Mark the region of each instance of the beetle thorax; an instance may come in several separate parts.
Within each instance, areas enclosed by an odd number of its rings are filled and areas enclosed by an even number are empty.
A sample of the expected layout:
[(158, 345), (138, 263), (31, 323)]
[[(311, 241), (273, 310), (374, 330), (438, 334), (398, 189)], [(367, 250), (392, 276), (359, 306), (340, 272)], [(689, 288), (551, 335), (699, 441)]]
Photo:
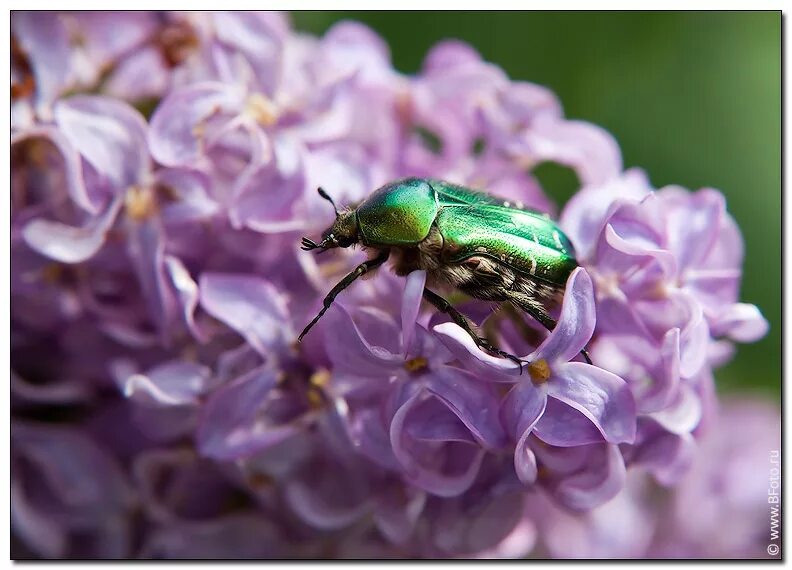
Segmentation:
[(334, 223), (323, 235), (323, 239), (328, 243), (332, 243), (331, 247), (347, 247), (359, 241), (358, 229), (358, 225), (355, 212), (350, 210), (339, 212)]

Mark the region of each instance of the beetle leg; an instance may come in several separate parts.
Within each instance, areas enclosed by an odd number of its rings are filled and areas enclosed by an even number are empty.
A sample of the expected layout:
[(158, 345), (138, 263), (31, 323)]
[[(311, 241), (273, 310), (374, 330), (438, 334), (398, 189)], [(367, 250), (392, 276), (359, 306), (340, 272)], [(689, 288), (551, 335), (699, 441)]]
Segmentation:
[[(512, 295), (510, 299), (515, 304), (527, 313), (549, 331), (553, 331), (557, 323), (544, 309), (531, 302), (522, 296)], [(588, 364), (593, 364), (587, 351), (584, 347), (580, 352)]]
[(389, 257), (389, 250), (383, 250), (374, 258), (366, 261), (357, 266), (354, 270), (345, 276), (340, 282), (336, 284), (326, 296), (323, 301), (323, 307), (310, 323), (304, 328), (298, 338), (299, 343), (308, 332), (325, 313), (334, 301), (337, 295), (358, 278), (383, 264)]
[(447, 300), (427, 288), (424, 288), (423, 297), (440, 311), (446, 314), (472, 338), (477, 346), (485, 351), (508, 359), (519, 365), (521, 375), (522, 369), (523, 361), (518, 357), (494, 347), (488, 340), (478, 335), (467, 318), (450, 304)]

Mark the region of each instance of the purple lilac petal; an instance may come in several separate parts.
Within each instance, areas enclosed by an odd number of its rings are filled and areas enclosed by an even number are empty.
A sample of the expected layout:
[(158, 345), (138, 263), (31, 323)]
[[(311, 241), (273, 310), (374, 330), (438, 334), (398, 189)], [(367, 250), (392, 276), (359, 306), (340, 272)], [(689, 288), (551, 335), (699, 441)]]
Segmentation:
[(468, 333), (454, 323), (448, 322), (434, 326), (433, 331), (440, 340), (462, 364), (464, 369), (472, 372), (483, 379), (495, 382), (514, 382), (516, 377), (520, 375), (520, 368), (512, 361), (494, 356), (484, 352), (477, 346)]
[(533, 362), (543, 358), (549, 362), (565, 362), (571, 360), (584, 348), (591, 337), (595, 328), (596, 316), (592, 281), (587, 272), (582, 268), (576, 268), (568, 279), (560, 316), (554, 329), (536, 350), (527, 359)]
[(196, 435), (197, 444), (202, 454), (219, 459), (232, 459), (253, 454), (276, 444), (300, 432), (300, 426), (296, 424), (268, 425), (270, 418), (261, 416), (259, 412), (267, 402), (276, 386), (278, 379), (278, 373), (264, 367), (260, 367), (240, 377), (230, 384), (212, 393), (201, 411), (200, 423)]
[(632, 463), (649, 471), (659, 483), (665, 486), (676, 485), (686, 475), (694, 461), (697, 450), (697, 446), (692, 436), (687, 433), (677, 434), (658, 429), (649, 419), (646, 423), (648, 435), (639, 437), (642, 441), (637, 453), (632, 458)]
[(618, 447), (614, 445), (601, 445), (595, 447), (589, 458), (586, 470), (561, 479), (559, 483), (553, 486), (553, 495), (565, 506), (576, 511), (586, 511), (605, 503), (612, 498), (623, 488), (626, 475), (625, 466)]
[(129, 254), (135, 267), (139, 284), (147, 305), (150, 318), (167, 339), (167, 330), (173, 317), (175, 303), (172, 291), (169, 286), (164, 260), (165, 248), (165, 235), (160, 219), (155, 217), (150, 218), (140, 221), (129, 220), (127, 226), (128, 240), (127, 245)]
[(27, 244), (33, 249), (48, 257), (64, 263), (80, 263), (94, 256), (104, 244), (107, 233), (112, 226), (124, 200), (119, 196), (107, 205), (105, 210), (82, 227), (75, 227), (52, 221), (39, 218), (31, 221), (23, 229), (23, 236)]
[(622, 169), (621, 153), (613, 137), (603, 129), (594, 125), (580, 121), (559, 120), (549, 116), (538, 116), (520, 142), (510, 150), (515, 154), (528, 156), (538, 162), (547, 161), (557, 162), (574, 169), (583, 185), (604, 183), (618, 176)]
[(32, 128), (21, 132), (12, 134), (11, 142), (12, 146), (24, 141), (41, 138), (50, 142), (55, 146), (62, 158), (63, 170), (69, 196), (75, 204), (90, 214), (98, 214), (101, 204), (92, 198), (85, 185), (80, 156), (64, 135), (57, 129), (46, 126)]
[(708, 321), (716, 321), (721, 317), (721, 313), (731, 307), (731, 303), (738, 298), (739, 287), (742, 275), (740, 269), (734, 268), (715, 269), (707, 267), (689, 268), (684, 272), (684, 289), (691, 292), (702, 305)]
[[(653, 382), (648, 389), (637, 395), (640, 411), (645, 412), (651, 412), (661, 410), (666, 407), (678, 390), (680, 381), (680, 332), (678, 328), (673, 328), (665, 334), (660, 350), (659, 362), (654, 368), (652, 376)], [(643, 350), (649, 349), (641, 343)], [(624, 342), (629, 343), (629, 339)]]
[(713, 247), (718, 237), (722, 218), (725, 214), (725, 199), (718, 191), (704, 189), (692, 194), (678, 188), (667, 188), (658, 192), (666, 201), (674, 201), (675, 196), (687, 202), (687, 207), (676, 209), (675, 215), (668, 216), (667, 225), (669, 248), (675, 255), (682, 270), (701, 264)]
[(590, 420), (601, 433), (605, 440), (611, 443), (629, 443), (635, 438), (635, 404), (632, 393), (626, 383), (619, 377), (605, 370), (583, 363), (572, 362), (559, 365), (555, 375), (548, 381), (548, 395), (577, 410)]
[(527, 431), (517, 442), (515, 447), (514, 464), (515, 472), (518, 478), (524, 485), (529, 486), (533, 485), (536, 481), (538, 476), (538, 468), (536, 456), (528, 444), (529, 439), (528, 437), (529, 433)]
[(537, 469), (536, 458), (529, 446), (529, 436), (545, 411), (547, 404), (546, 389), (542, 387), (535, 387), (528, 381), (514, 386), (507, 395), (501, 405), (501, 420), (507, 432), (513, 436), (516, 441), (514, 456), (514, 465), (516, 474), (522, 483), (526, 485), (534, 484), (537, 477)]
[(536, 387), (530, 382), (522, 382), (516, 384), (509, 392), (501, 403), (500, 417), (506, 431), (517, 440), (526, 437), (544, 412), (547, 401), (547, 383)]
[(201, 305), (207, 312), (239, 333), (264, 357), (268, 357), (292, 339), (293, 335), (285, 299), (280, 291), (267, 281), (261, 278), (242, 274), (229, 274), (204, 272), (201, 276), (199, 287)]
[(484, 446), (491, 449), (497, 449), (505, 443), (505, 437), (498, 418), (498, 404), (495, 392), (492, 386), (477, 379), (471, 374), (448, 367), (444, 367), (435, 371), (426, 383), (427, 390), (443, 402), (462, 422), (470, 431), (473, 436)]
[(703, 412), (701, 400), (694, 392), (692, 388), (686, 385), (682, 385), (676, 393), (676, 397), (664, 408), (649, 415), (653, 419), (665, 429), (674, 434), (681, 435), (692, 432), (698, 425), (701, 420)]
[(709, 328), (702, 311), (701, 306), (688, 296), (684, 295), (674, 295), (674, 301), (685, 307), (690, 315), (686, 325), (680, 333), (680, 374), (687, 378), (693, 377), (704, 366), (706, 359), (706, 347), (709, 341)]
[(390, 54), (388, 46), (375, 32), (366, 26), (356, 22), (345, 21), (332, 26), (326, 33), (321, 41), (322, 49), (326, 51), (338, 68), (338, 73), (342, 75), (351, 74), (357, 74), (361, 80), (366, 81), (378, 80), (392, 73), (390, 66)]
[(547, 444), (559, 447), (572, 447), (583, 446), (595, 443), (601, 443), (604, 439), (602, 433), (592, 421), (578, 410), (561, 401), (554, 398), (548, 398), (545, 411), (534, 426), (533, 434)]
[(151, 442), (163, 443), (179, 441), (186, 437), (190, 437), (194, 432), (197, 424), (197, 411), (194, 405), (155, 406), (150, 404), (141, 404), (134, 407), (131, 413), (133, 428)]
[[(414, 484), (430, 493), (444, 497), (456, 496), (464, 492), (473, 483), (485, 453), (483, 449), (461, 440), (456, 443), (442, 441), (450, 436), (454, 439), (464, 437), (466, 430), (461, 430), (462, 424), (456, 420), (449, 423), (436, 423), (441, 420), (448, 420), (451, 412), (442, 413), (442, 407), (432, 406), (420, 408), (420, 404), (425, 400), (423, 394), (419, 391), (409, 398), (396, 412), (391, 423), (390, 434), (391, 443), (395, 455), (407, 475)], [(435, 424), (429, 437), (433, 439), (440, 436), (440, 441), (427, 441), (422, 444), (419, 439), (411, 437), (408, 427), (418, 424), (425, 429), (429, 427)], [(450, 431), (440, 432), (444, 427), (454, 428)], [(411, 414), (414, 409), (417, 413)]]
[(525, 515), (505, 538), (503, 538), (497, 545), (480, 551), (475, 554), (475, 558), (483, 560), (502, 559), (526, 559), (536, 545), (537, 539), (537, 531), (535, 523)]
[(561, 119), (563, 114), (562, 106), (556, 95), (546, 87), (526, 82), (513, 82), (503, 88), (498, 98), (499, 105), (485, 107), (482, 111), (486, 121), (491, 123), (489, 127), (503, 133), (514, 130), (515, 121), (522, 127), (530, 127), (531, 123), (540, 115), (557, 119)]
[(390, 436), (384, 421), (382, 411), (377, 408), (368, 408), (356, 412), (351, 422), (350, 429), (351, 438), (360, 453), (375, 463), (387, 469), (398, 471), (400, 467), (391, 447)]
[(334, 461), (310, 461), (299, 473), (291, 477), (284, 490), (286, 501), (300, 518), (315, 528), (328, 530), (346, 527), (362, 517), (373, 509), (373, 502), (365, 472), (357, 464), (343, 465)]
[[(709, 269), (718, 270), (736, 270), (741, 273), (744, 258), (745, 246), (742, 234), (735, 220), (728, 212), (724, 211), (720, 219), (719, 235), (712, 248), (708, 251), (704, 266)], [(661, 198), (666, 197), (667, 189), (659, 194)], [(733, 300), (737, 299), (738, 291), (733, 291)]]
[(403, 428), (409, 439), (421, 442), (440, 443), (448, 441), (470, 443), (475, 441), (473, 435), (459, 419), (452, 409), (448, 408), (441, 400), (425, 396), (419, 388), (416, 393), (422, 396), (416, 403), (410, 405), (408, 420), (404, 424)]
[(518, 524), (523, 512), (523, 496), (517, 489), (509, 492), (478, 493), (466, 500), (457, 500), (461, 505), (450, 505), (440, 513), (435, 524), (435, 544), (448, 554), (467, 555), (496, 547)]
[(262, 90), (270, 94), (274, 91), (279, 73), (279, 58), (282, 48), (282, 31), (285, 26), (280, 20), (281, 16), (273, 13), (237, 12), (217, 12), (212, 15), (214, 26), (219, 40), (245, 56), (251, 65)]
[(139, 495), (140, 505), (153, 520), (163, 523), (169, 523), (181, 519), (206, 519), (216, 516), (224, 511), (224, 504), (233, 497), (234, 489), (227, 475), (219, 465), (207, 459), (199, 457), (193, 450), (186, 447), (161, 448), (145, 449), (136, 455), (131, 469)]
[(172, 168), (174, 169), (161, 169), (156, 172), (156, 183), (176, 195), (175, 200), (161, 205), (161, 214), (165, 223), (185, 223), (208, 219), (219, 212), (220, 204), (211, 197), (211, 182), (209, 177), (198, 171), (187, 169)]
[(54, 110), (56, 123), (70, 143), (109, 185), (114, 191), (122, 191), (132, 186), (143, 182), (150, 169), (150, 162), (147, 146), (147, 125), (140, 113), (127, 104), (106, 97), (94, 96), (76, 96), (58, 102)]
[(708, 347), (707, 362), (712, 368), (718, 368), (729, 362), (734, 357), (736, 350), (735, 344), (727, 340), (713, 340)]
[(12, 397), (39, 404), (50, 404), (61, 405), (76, 404), (89, 398), (91, 389), (78, 380), (67, 380), (51, 382), (44, 385), (28, 381), (12, 370), (9, 379), (9, 386)]
[(673, 255), (666, 250), (656, 246), (652, 241), (639, 234), (636, 227), (628, 228), (621, 227), (620, 229), (625, 232), (625, 236), (620, 235), (614, 227), (613, 223), (608, 223), (605, 228), (604, 239), (597, 251), (598, 263), (617, 273), (625, 274), (629, 270), (634, 269), (636, 265), (648, 265), (653, 262), (657, 264), (659, 270), (664, 276), (672, 275), (676, 270), (676, 261)]
[(633, 336), (640, 339), (652, 338), (652, 334), (638, 312), (636, 306), (629, 301), (622, 291), (617, 289), (605, 292), (598, 286), (597, 294), (602, 296), (598, 298), (597, 311), (597, 327), (602, 333), (623, 336)]
[(198, 83), (172, 92), (158, 107), (151, 119), (148, 137), (149, 148), (154, 159), (166, 166), (191, 166), (202, 159), (204, 151), (204, 144), (207, 134), (205, 130), (209, 120), (222, 114), (236, 114), (242, 109), (244, 93), (238, 88), (217, 83)]
[(210, 377), (210, 371), (207, 367), (194, 363), (182, 361), (173, 361), (158, 366), (143, 374), (137, 373), (128, 377), (124, 384), (124, 394), (142, 403), (154, 405), (174, 406), (198, 403), (198, 397), (204, 393), (209, 386)]
[(650, 509), (638, 500), (644, 490), (643, 479), (632, 478), (628, 476), (627, 485), (624, 491), (605, 504), (587, 513), (575, 513), (558, 507), (543, 497), (536, 497), (540, 508), (532, 512), (540, 522), (541, 530), (541, 538), (553, 558), (568, 559), (607, 559), (642, 558), (655, 530), (656, 522)]
[(438, 342), (435, 335), (422, 326), (416, 326), (411, 354), (419, 355), (427, 360), (427, 366), (430, 371), (435, 371), (444, 370), (449, 362), (453, 360), (453, 356), (451, 354), (442, 343)]
[(402, 345), (407, 352), (411, 346), (413, 333), (423, 297), (423, 292), (426, 279), (426, 271), (414, 271), (407, 277), (401, 311), (402, 337)]
[(51, 104), (67, 85), (72, 69), (69, 62), (70, 50), (68, 33), (59, 14), (52, 12), (19, 11), (13, 14), (13, 30), (22, 48), (31, 60), (35, 78), (38, 103)]
[(282, 557), (286, 546), (284, 539), (274, 523), (265, 516), (254, 512), (246, 513), (242, 512), (221, 516), (208, 521), (182, 521), (176, 524), (156, 528), (143, 547), (140, 557), (146, 559), (166, 559), (183, 560), (187, 559), (210, 560), (246, 559), (250, 560), (277, 559)]
[(543, 468), (543, 477), (548, 478), (552, 475), (559, 476), (580, 471), (586, 468), (591, 454), (602, 448), (602, 445), (587, 445), (571, 447), (560, 447), (548, 445), (533, 435), (530, 439), (530, 443), (540, 461)]
[(167, 255), (164, 258), (164, 267), (171, 284), (177, 295), (185, 325), (194, 337), (199, 341), (205, 341), (206, 335), (198, 325), (195, 320), (195, 312), (198, 306), (200, 293), (198, 285), (192, 278), (185, 266), (179, 259), (173, 256)]
[[(363, 336), (360, 330), (341, 303), (335, 303), (323, 318), (322, 325), (325, 331), (325, 341), (328, 353), (338, 369), (373, 377), (381, 377), (384, 371), (389, 370), (393, 372), (401, 368), (403, 358), (384, 347), (370, 344)], [(391, 338), (399, 334), (393, 322)], [(379, 326), (388, 326), (385, 322)]]
[(405, 543), (410, 537), (424, 509), (427, 498), (425, 493), (419, 490), (411, 490), (408, 495), (400, 485), (394, 483), (379, 493), (374, 515), (375, 523), (379, 531), (391, 542), (395, 544)]
[(769, 328), (769, 324), (755, 305), (743, 303), (735, 303), (719, 315), (711, 327), (712, 336), (725, 336), (736, 341), (743, 343), (753, 342), (765, 336)]
[(61, 559), (67, 554), (68, 542), (68, 530), (46, 513), (36, 510), (30, 503), (22, 484), (12, 480), (10, 498), (10, 519), (14, 536), (22, 539), (29, 548), (38, 555), (46, 559)]
[(619, 178), (612, 179), (602, 185), (584, 187), (567, 202), (561, 214), (559, 223), (574, 245), (580, 259), (588, 259), (608, 218), (607, 212), (613, 208), (615, 200), (637, 202), (644, 198), (651, 189), (645, 171), (638, 169), (626, 170)]
[(138, 101), (147, 98), (160, 98), (167, 90), (170, 83), (169, 71), (163, 61), (160, 51), (154, 47), (146, 47), (134, 52), (120, 61), (115, 68), (113, 73), (104, 86), (105, 93), (112, 96), (133, 101)]
[(264, 134), (256, 130), (251, 133), (251, 140), (260, 141), (258, 155), (251, 162), (251, 166), (239, 177), (232, 194), (236, 197), (230, 213), (233, 224), (246, 227), (262, 233), (275, 233), (305, 228), (305, 222), (294, 210), (305, 184), (302, 162), (303, 150), (294, 142), (282, 136), (274, 140), (274, 161), (265, 163), (264, 147), (268, 144), (263, 140)]
[(454, 67), (470, 64), (476, 64), (481, 63), (481, 58), (474, 48), (468, 44), (458, 40), (449, 39), (440, 42), (431, 48), (425, 57), (422, 66), (422, 72), (428, 74), (435, 72), (442, 72)]
[(156, 31), (157, 15), (150, 12), (78, 12), (70, 14), (79, 26), (82, 33), (82, 46), (88, 52), (90, 60), (100, 64), (109, 63), (126, 54), (143, 43)]
[(326, 493), (324, 497), (318, 495), (311, 486), (298, 482), (292, 482), (286, 486), (285, 495), (289, 505), (298, 516), (313, 527), (324, 530), (332, 530), (341, 529), (350, 525), (365, 515), (372, 505), (365, 503), (351, 506), (344, 509), (334, 505), (325, 504), (321, 500), (331, 497), (330, 493)]
[[(217, 145), (221, 147), (226, 143), (231, 147), (231, 152), (239, 152), (241, 144), (237, 137), (237, 131), (241, 131), (247, 136), (249, 159), (244, 167), (236, 176), (232, 184), (230, 192), (230, 201), (237, 202), (243, 194), (251, 189), (260, 191), (262, 183), (270, 186), (272, 181), (256, 179), (262, 174), (269, 175), (273, 172), (267, 168), (276, 159), (272, 145), (272, 141), (263, 130), (251, 122), (244, 112), (228, 122), (207, 138), (206, 147)], [(235, 215), (238, 212), (233, 212), (231, 219), (233, 225), (239, 225)], [(286, 150), (284, 154), (298, 155), (297, 151), (291, 148), (292, 152)], [(223, 155), (214, 159), (215, 165), (219, 165)], [(293, 155), (291, 161), (287, 158), (286, 163), (296, 160)], [(283, 169), (288, 177), (288, 166)], [(291, 193), (286, 193), (289, 198)]]
[[(394, 304), (393, 313), (380, 308), (370, 307), (363, 307), (356, 310), (354, 321), (359, 331), (365, 332), (365, 340), (372, 346), (381, 348), (392, 354), (404, 354), (404, 349), (401, 342), (401, 337), (397, 323), (398, 304)], [(342, 309), (347, 310), (343, 304), (338, 304)]]
[[(58, 518), (62, 521), (70, 521), (74, 524), (84, 519), (97, 522), (128, 507), (131, 499), (129, 487), (124, 475), (114, 458), (102, 447), (82, 432), (73, 428), (54, 427), (50, 425), (16, 422), (11, 433), (15, 451), (24, 456), (39, 472), (38, 479), (49, 487), (51, 499), (45, 507), (54, 515), (60, 513)], [(37, 499), (42, 500), (47, 496), (42, 492)], [(28, 481), (34, 485), (36, 480), (31, 477)]]

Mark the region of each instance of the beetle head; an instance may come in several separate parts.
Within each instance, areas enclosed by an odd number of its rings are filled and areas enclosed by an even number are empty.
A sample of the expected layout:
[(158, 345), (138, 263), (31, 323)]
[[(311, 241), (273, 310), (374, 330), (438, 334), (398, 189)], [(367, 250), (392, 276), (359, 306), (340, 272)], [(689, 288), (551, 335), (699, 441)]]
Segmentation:
[(323, 232), (321, 241), (317, 243), (306, 237), (302, 237), (302, 249), (307, 251), (315, 249), (319, 249), (323, 251), (333, 248), (339, 247), (346, 248), (358, 242), (358, 226), (356, 217), (354, 211), (339, 211), (331, 197), (321, 188), (317, 189), (321, 197), (329, 201), (335, 210), (336, 218), (332, 226)]

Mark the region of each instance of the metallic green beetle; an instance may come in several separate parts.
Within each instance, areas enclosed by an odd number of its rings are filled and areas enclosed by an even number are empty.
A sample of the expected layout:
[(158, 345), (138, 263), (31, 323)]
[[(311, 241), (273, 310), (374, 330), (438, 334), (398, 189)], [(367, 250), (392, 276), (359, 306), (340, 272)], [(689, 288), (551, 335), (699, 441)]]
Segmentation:
[[(384, 185), (353, 209), (339, 211), (330, 197), (320, 187), (319, 194), (332, 203), (336, 213), (335, 222), (324, 233), (319, 243), (303, 237), (303, 250), (345, 248), (358, 243), (377, 253), (373, 258), (362, 263), (340, 281), (325, 298), (322, 309), (300, 334), (300, 341), (331, 305), (337, 295), (357, 278), (378, 267), (392, 256), (394, 271), (402, 277), (417, 269), (426, 270), (428, 286), (459, 289), (473, 298), (498, 302), (508, 302), (526, 312), (550, 331), (556, 324), (546, 308), (560, 300), (568, 277), (578, 265), (572, 244), (555, 223), (545, 215), (525, 210), (521, 206), (483, 193), (435, 179), (407, 178)], [(521, 363), (520, 359), (493, 346), (475, 332), (467, 318), (457, 311), (450, 303), (427, 287), (424, 291), (424, 298), (462, 327), (482, 349)], [(582, 355), (591, 362), (584, 350)]]

